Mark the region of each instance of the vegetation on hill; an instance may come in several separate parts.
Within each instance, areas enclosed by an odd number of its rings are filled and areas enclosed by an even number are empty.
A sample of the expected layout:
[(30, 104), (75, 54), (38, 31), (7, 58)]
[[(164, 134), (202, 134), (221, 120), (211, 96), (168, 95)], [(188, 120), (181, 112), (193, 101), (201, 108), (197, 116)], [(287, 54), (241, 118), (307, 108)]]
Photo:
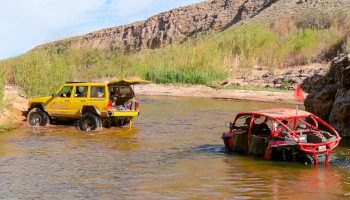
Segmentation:
[(5, 74), (1, 68), (0, 69), (0, 112), (2, 112), (5, 106), (4, 94), (5, 86), (6, 81)]
[(70, 80), (90, 80), (95, 78), (108, 77), (120, 78), (131, 77), (140, 77), (158, 83), (211, 84), (216, 81), (225, 79), (231, 76), (242, 77), (250, 73), (254, 66), (261, 66), (268, 67), (273, 74), (275, 69), (288, 66), (301, 65), (316, 62), (325, 62), (340, 51), (350, 50), (350, 43), (347, 39), (350, 28), (344, 17), (339, 19), (316, 24), (288, 19), (284, 19), (272, 24), (258, 24), (254, 23), (243, 25), (212, 35), (205, 36), (179, 44), (175, 44), (162, 49), (152, 50), (145, 50), (135, 54), (129, 54), (113, 47), (105, 50), (78, 49), (70, 48), (65, 43), (61, 43), (57, 46), (46, 49), (35, 49), (21, 56), (0, 62), (0, 67), (4, 70), (7, 81), (20, 86), (29, 97), (48, 95), (64, 82)]

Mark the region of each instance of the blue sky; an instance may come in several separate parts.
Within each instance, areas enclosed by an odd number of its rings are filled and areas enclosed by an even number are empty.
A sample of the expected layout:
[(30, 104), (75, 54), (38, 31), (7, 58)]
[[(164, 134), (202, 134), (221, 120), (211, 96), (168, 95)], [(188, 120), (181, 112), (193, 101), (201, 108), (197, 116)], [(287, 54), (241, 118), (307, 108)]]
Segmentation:
[(38, 45), (52, 41), (86, 33), (104, 28), (126, 24), (145, 19), (160, 12), (174, 8), (199, 2), (202, 0), (106, 0), (0, 0), (0, 59), (4, 59), (10, 57), (19, 55)]

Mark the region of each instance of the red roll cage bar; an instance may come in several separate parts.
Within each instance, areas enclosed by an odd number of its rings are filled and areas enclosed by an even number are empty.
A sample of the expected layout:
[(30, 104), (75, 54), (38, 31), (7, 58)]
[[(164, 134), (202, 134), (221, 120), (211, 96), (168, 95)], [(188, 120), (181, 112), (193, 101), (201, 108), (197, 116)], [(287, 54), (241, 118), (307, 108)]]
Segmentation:
[[(265, 121), (262, 123), (266, 123), (268, 118), (273, 120), (277, 122), (281, 125), (281, 128), (273, 127), (274, 129), (271, 134), (277, 137), (283, 130), (287, 130), (290, 134), (291, 138), (298, 144), (301, 150), (308, 154), (313, 154), (316, 164), (318, 163), (317, 158), (317, 154), (323, 153), (327, 153), (326, 164), (328, 163), (332, 150), (339, 145), (341, 138), (338, 133), (334, 128), (318, 117), (306, 111), (292, 109), (286, 108), (276, 108), (278, 109), (273, 109), (257, 111), (253, 112), (244, 112), (237, 114), (233, 124), (234, 125), (239, 118), (243, 116), (251, 117), (252, 118), (249, 125), (248, 138), (248, 142), (249, 144), (252, 127), (257, 116), (260, 118), (261, 116), (266, 117)], [(307, 132), (312, 132), (316, 134), (321, 134), (318, 130), (319, 126), (319, 122), (321, 124), (330, 130), (336, 138), (330, 141), (318, 143), (302, 143), (297, 135)], [(297, 122), (304, 124), (310, 128), (303, 130), (296, 130), (297, 126)], [(316, 125), (312, 125), (301, 118), (306, 118), (309, 117)], [(288, 120), (287, 125), (282, 122), (283, 120)], [(293, 130), (290, 127), (291, 123), (294, 123)], [(320, 146), (325, 146), (325, 149), (319, 149)]]

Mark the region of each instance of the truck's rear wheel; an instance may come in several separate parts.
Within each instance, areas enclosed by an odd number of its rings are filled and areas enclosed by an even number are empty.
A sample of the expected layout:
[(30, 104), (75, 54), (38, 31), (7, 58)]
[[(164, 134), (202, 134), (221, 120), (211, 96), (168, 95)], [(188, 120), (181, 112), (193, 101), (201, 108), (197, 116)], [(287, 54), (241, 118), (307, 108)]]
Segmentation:
[(116, 121), (116, 126), (120, 126), (118, 127), (124, 126), (130, 123), (130, 119), (126, 117), (118, 117)]
[(88, 113), (81, 117), (81, 119), (79, 121), (79, 126), (80, 130), (90, 132), (88, 131), (93, 131), (101, 127), (101, 119), (97, 116), (96, 115), (91, 113)]
[(112, 124), (112, 120), (108, 118), (107, 118), (103, 120), (102, 121), (102, 127), (107, 128), (111, 128)]
[(28, 123), (32, 126), (46, 126), (49, 122), (49, 117), (46, 112), (38, 108), (34, 108), (28, 113), (27, 117)]

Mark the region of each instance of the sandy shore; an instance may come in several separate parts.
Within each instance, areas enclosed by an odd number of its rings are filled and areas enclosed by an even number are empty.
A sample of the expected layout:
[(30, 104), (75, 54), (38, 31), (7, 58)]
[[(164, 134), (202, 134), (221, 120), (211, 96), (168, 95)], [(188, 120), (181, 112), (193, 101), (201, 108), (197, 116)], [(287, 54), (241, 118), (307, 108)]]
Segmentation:
[(136, 95), (151, 96), (165, 96), (188, 97), (215, 98), (216, 99), (228, 99), (240, 101), (247, 101), (270, 102), (274, 102), (291, 104), (295, 104), (295, 99), (293, 96), (293, 91), (287, 92), (259, 91), (236, 90), (220, 89), (214, 89), (206, 86), (198, 85), (175, 85), (153, 84), (149, 84), (147, 85), (143, 85), (135, 88)]

